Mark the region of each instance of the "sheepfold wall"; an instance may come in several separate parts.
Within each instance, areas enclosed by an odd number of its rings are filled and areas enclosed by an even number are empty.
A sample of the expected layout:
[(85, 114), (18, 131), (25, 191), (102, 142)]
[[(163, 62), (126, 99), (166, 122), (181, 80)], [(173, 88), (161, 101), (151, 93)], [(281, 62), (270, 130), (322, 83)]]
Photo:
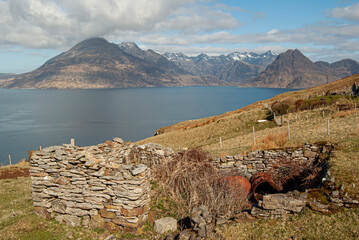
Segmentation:
[(130, 143), (124, 143), (121, 139), (118, 138), (96, 146), (82, 147), (67, 145), (50, 147), (34, 152), (30, 160), (31, 168), (32, 195), (34, 204), (34, 213), (48, 219), (54, 218), (58, 221), (74, 226), (85, 226), (103, 228), (110, 230), (122, 230), (126, 232), (136, 232), (146, 220), (150, 201), (150, 171), (149, 167), (157, 164), (173, 152), (169, 149), (165, 149), (156, 144), (150, 144), (138, 146)]
[[(150, 168), (160, 164), (167, 158), (171, 158), (173, 151), (158, 144), (137, 145), (123, 142), (119, 137), (96, 146), (83, 147), (68, 145), (50, 147), (34, 152), (30, 160), (31, 168), (32, 193), (35, 213), (45, 218), (52, 219), (74, 226), (88, 226), (94, 228), (105, 228), (111, 231), (121, 230), (127, 232), (137, 232), (146, 221), (150, 202)], [(278, 150), (255, 151), (245, 155), (226, 156), (218, 159), (212, 163), (221, 170), (233, 170), (238, 174), (245, 176), (249, 179), (254, 173), (272, 171), (283, 162), (296, 162), (300, 164), (311, 162), (318, 158), (328, 158), (332, 149), (330, 144), (306, 144), (298, 148)]]
[(258, 150), (251, 152), (246, 155), (239, 154), (232, 156), (225, 156), (216, 160), (215, 164), (219, 169), (224, 170), (234, 170), (241, 175), (245, 176), (249, 179), (252, 175), (259, 172), (263, 172), (276, 171), (283, 164), (296, 162), (299, 166), (307, 163), (311, 163), (319, 158), (328, 160), (330, 156), (332, 150), (332, 146), (330, 143), (326, 143), (310, 144), (309, 143), (297, 148), (292, 148), (269, 150), (263, 150), (265, 151)]

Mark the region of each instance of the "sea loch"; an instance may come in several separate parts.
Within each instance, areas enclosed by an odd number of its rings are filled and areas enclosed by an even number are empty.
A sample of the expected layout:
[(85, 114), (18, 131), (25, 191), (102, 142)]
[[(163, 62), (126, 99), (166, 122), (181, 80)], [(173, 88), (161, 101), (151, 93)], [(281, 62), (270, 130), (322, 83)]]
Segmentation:
[(290, 89), (251, 88), (222, 87), (205, 87), (144, 88), (124, 89), (78, 90), (26, 90), (0, 89), (0, 164), (8, 165), (8, 155), (11, 154), (12, 162), (16, 163), (22, 158), (27, 158), (28, 150), (34, 150), (48, 146), (70, 143), (71, 138), (75, 138), (75, 144), (81, 146), (98, 144), (115, 137), (120, 137), (127, 141), (135, 141), (152, 136), (158, 128), (182, 121), (217, 115), (243, 107), (256, 101), (270, 98)]

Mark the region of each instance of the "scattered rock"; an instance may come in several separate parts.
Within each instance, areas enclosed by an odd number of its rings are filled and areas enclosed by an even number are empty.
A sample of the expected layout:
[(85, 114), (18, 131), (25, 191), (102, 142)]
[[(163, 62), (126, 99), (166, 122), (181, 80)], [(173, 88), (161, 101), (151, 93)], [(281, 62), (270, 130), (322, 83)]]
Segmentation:
[(195, 232), (193, 230), (189, 229), (186, 229), (182, 231), (178, 234), (178, 240), (187, 240), (194, 239), (195, 237)]
[(171, 217), (167, 217), (163, 218), (156, 220), (154, 226), (154, 230), (158, 233), (163, 234), (169, 231), (176, 231), (177, 229), (177, 220)]
[(116, 237), (112, 234), (110, 235), (109, 236), (104, 239), (106, 240), (116, 240)]
[(34, 211), (35, 214), (41, 217), (46, 219), (50, 219), (51, 217), (50, 213), (48, 212), (46, 208), (42, 207), (37, 207), (35, 206), (33, 211)]
[(73, 232), (71, 230), (66, 233), (66, 238), (71, 239), (73, 239)]
[(329, 211), (329, 205), (323, 204), (316, 201), (312, 201), (308, 203), (310, 208), (315, 211), (317, 211), (323, 213), (328, 213)]
[(234, 216), (234, 220), (237, 222), (252, 222), (256, 219), (247, 212), (241, 212), (235, 215)]

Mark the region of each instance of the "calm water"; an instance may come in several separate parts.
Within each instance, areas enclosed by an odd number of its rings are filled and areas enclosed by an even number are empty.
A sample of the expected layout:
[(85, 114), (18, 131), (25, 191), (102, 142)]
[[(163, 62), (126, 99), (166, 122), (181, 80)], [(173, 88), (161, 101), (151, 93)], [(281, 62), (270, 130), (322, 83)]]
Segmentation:
[(84, 146), (97, 144), (118, 137), (128, 140), (135, 141), (152, 136), (158, 128), (186, 120), (200, 118), (220, 114), (243, 107), (256, 101), (266, 99), (289, 90), (287, 89), (248, 88), (225, 87), (176, 87), (172, 88), (146, 88), (124, 89), (86, 90), (18, 90), (0, 89), (0, 164), (8, 164), (8, 154), (11, 154), (13, 164), (23, 158), (27, 158), (27, 150), (54, 145), (60, 145), (64, 143), (69, 143), (71, 138), (75, 138), (75, 144)]

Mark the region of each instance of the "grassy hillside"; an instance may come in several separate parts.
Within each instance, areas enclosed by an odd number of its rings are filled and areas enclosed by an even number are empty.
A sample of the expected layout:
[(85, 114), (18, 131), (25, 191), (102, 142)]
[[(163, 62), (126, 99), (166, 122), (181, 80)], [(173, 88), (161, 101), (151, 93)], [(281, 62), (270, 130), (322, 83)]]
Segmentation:
[[(343, 183), (346, 191), (353, 197), (359, 200), (359, 98), (341, 95), (330, 95), (331, 93), (348, 91), (354, 82), (359, 82), (359, 74), (322, 86), (301, 91), (284, 93), (271, 99), (255, 103), (241, 109), (218, 116), (179, 123), (159, 130), (160, 134), (137, 143), (155, 142), (174, 149), (200, 147), (218, 156), (222, 155), (248, 152), (255, 148), (266, 149), (271, 148), (302, 145), (304, 142), (329, 141), (335, 145), (333, 156), (330, 160), (331, 170), (338, 182)], [(306, 209), (300, 214), (286, 219), (266, 220), (256, 220), (255, 223), (247, 222), (224, 226), (217, 231), (225, 239), (359, 239), (359, 209), (347, 209), (331, 215), (324, 215)], [(30, 177), (22, 177), (15, 179), (4, 179), (0, 178), (0, 239), (104, 239), (111, 234), (104, 229), (90, 229), (82, 227), (73, 228), (56, 222), (42, 219), (32, 213)], [(160, 212), (156, 218), (170, 213), (172, 206), (165, 201), (166, 196), (152, 195), (153, 211)], [(288, 134), (288, 125), (286, 121), (283, 126), (278, 126), (272, 121), (270, 112), (264, 107), (264, 103), (272, 105), (274, 111), (284, 111), (282, 118), (290, 122), (290, 140)], [(146, 226), (145, 233), (137, 239), (160, 239), (161, 236), (155, 235), (151, 226)], [(120, 239), (132, 238), (135, 236), (118, 234), (114, 235)], [(256, 144), (253, 143), (253, 125), (255, 129)], [(2, 171), (7, 171), (10, 167), (0, 168), (0, 177)], [(258, 123), (260, 119), (269, 119), (269, 121)], [(330, 133), (328, 136), (328, 118), (330, 125)], [(219, 144), (220, 136), (222, 140), (222, 150)], [(357, 103), (357, 110), (353, 108)]]
[[(349, 92), (354, 82), (359, 83), (359, 73), (350, 77), (317, 87), (299, 91), (283, 93), (267, 100), (257, 102), (245, 107), (222, 115), (187, 121), (159, 129), (160, 135), (151, 137), (138, 142), (140, 144), (151, 142), (155, 142), (174, 149), (183, 148), (194, 148), (199, 147), (217, 156), (230, 155), (248, 152), (254, 149), (268, 149), (282, 147), (298, 146), (306, 142), (329, 141), (335, 145), (336, 149), (332, 163), (332, 167), (338, 178), (345, 183), (352, 192), (359, 193), (359, 178), (359, 97), (353, 97), (346, 95), (329, 95), (333, 93)], [(285, 123), (281, 126), (277, 126), (271, 119), (271, 114), (264, 104), (272, 105), (276, 102), (289, 105), (289, 109), (282, 116)], [(295, 109), (295, 104), (302, 101), (309, 108)], [(253, 125), (255, 130), (255, 145), (253, 139)], [(329, 120), (330, 133), (328, 136), (328, 121)], [(289, 120), (290, 140), (288, 134), (288, 124)], [(220, 149), (220, 137), (222, 141), (222, 149)], [(257, 122), (265, 119), (270, 119), (265, 122)], [(355, 104), (358, 106), (355, 111)]]
[[(157, 130), (161, 134), (141, 141), (138, 143), (155, 142), (174, 149), (199, 147), (217, 156), (229, 155), (248, 152), (254, 149), (267, 149), (292, 146), (298, 146), (306, 142), (329, 141), (333, 143), (335, 147), (334, 154), (330, 161), (332, 172), (338, 182), (342, 183), (347, 192), (355, 198), (359, 200), (359, 97), (353, 97), (348, 95), (354, 82), (359, 83), (359, 73), (350, 77), (324, 85), (300, 91), (283, 93), (270, 99), (254, 103), (246, 107), (222, 115), (201, 119), (183, 122)], [(330, 215), (324, 215), (307, 210), (301, 214), (288, 219), (270, 220), (260, 220), (255, 223), (240, 223), (222, 228), (220, 232), (225, 239), (359, 239), (359, 209), (352, 209)], [(272, 121), (260, 122), (257, 120), (270, 119), (271, 115), (265, 104), (277, 106), (277, 111), (286, 110), (281, 117), (285, 120), (283, 126), (278, 126)], [(255, 130), (255, 145), (253, 139), (253, 125)], [(219, 142), (220, 136), (222, 140), (222, 150)], [(288, 133), (288, 120), (289, 121), (290, 137)], [(328, 119), (329, 121), (329, 135), (328, 132)]]

